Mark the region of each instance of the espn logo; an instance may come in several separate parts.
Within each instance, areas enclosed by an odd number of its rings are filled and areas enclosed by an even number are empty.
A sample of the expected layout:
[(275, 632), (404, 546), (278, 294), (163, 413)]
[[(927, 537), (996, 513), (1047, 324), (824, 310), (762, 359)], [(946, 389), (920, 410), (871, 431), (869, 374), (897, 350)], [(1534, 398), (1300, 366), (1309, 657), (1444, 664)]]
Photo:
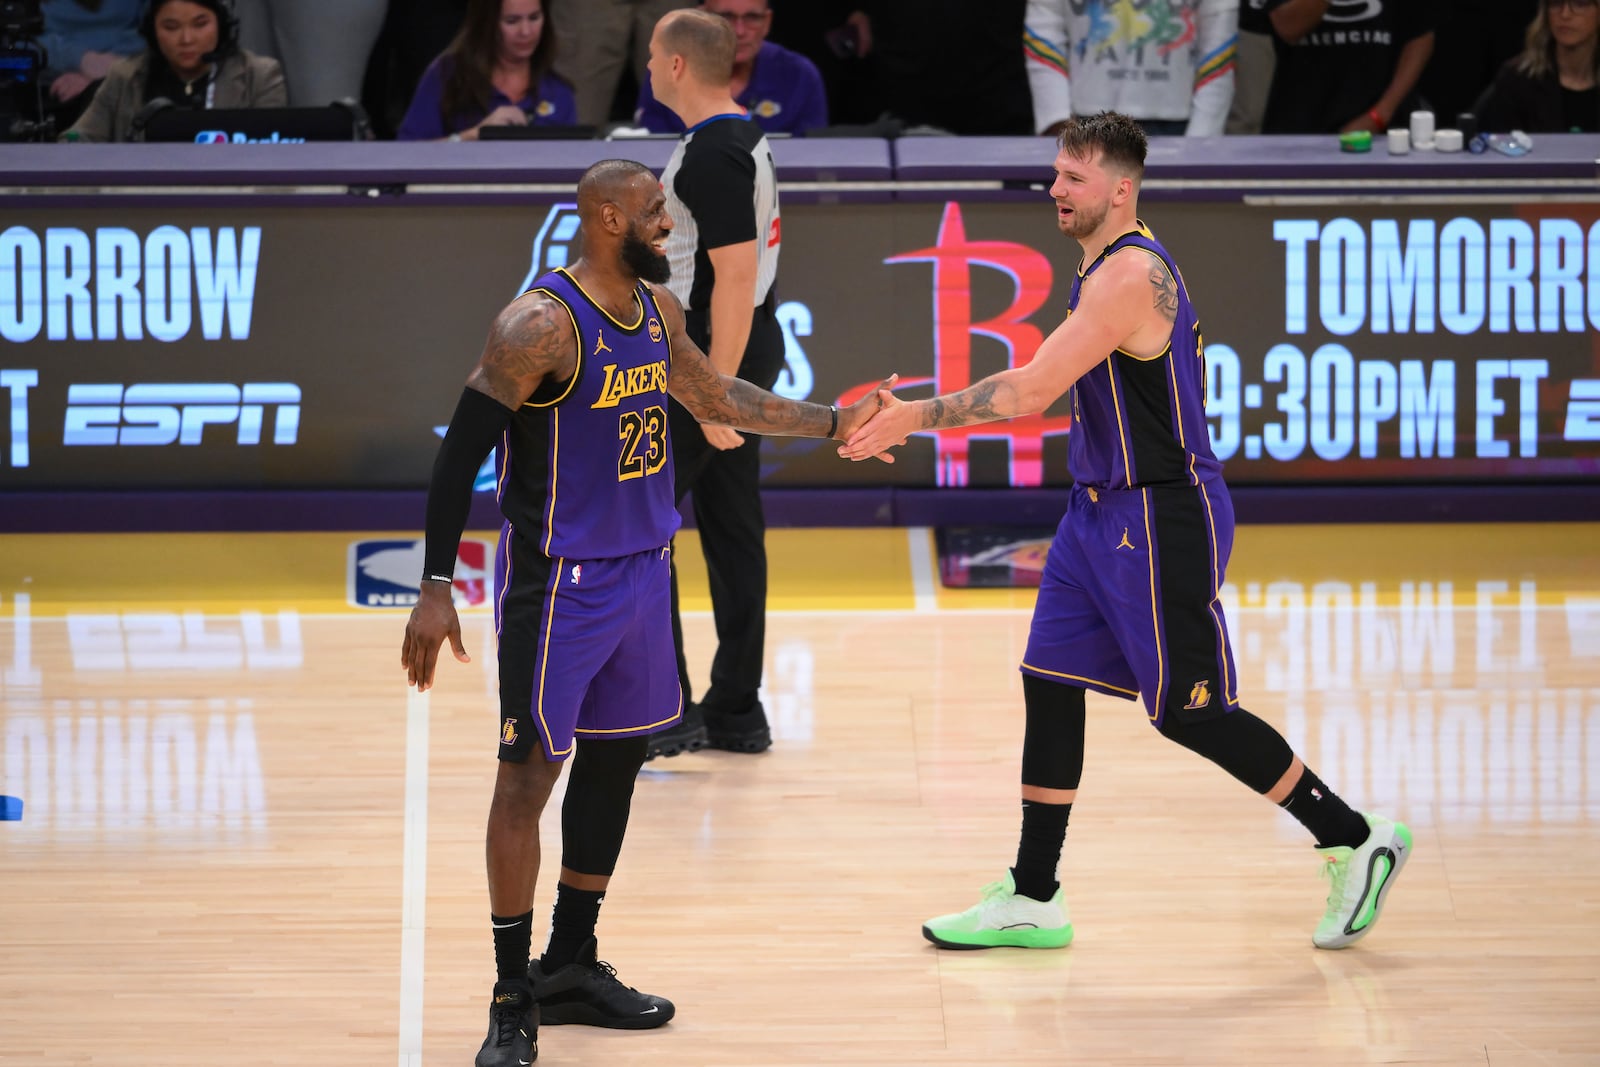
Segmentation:
[(293, 383), (139, 383), (124, 387), (119, 384), (82, 384), (69, 386), (63, 441), (66, 446), (121, 446), (200, 445), (207, 426), (236, 425), (236, 443), (241, 446), (259, 446), (267, 408), (273, 408), (272, 444), (293, 445), (297, 440), (302, 390)]

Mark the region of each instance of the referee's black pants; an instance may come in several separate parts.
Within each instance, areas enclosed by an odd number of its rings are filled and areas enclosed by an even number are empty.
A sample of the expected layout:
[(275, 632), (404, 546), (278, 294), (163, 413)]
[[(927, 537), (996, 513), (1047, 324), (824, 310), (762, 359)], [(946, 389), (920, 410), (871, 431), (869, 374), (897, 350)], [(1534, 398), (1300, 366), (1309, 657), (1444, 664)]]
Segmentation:
[[(720, 452), (709, 445), (695, 417), (675, 401), (669, 403), (669, 417), (677, 503), (692, 492), (692, 507), (706, 563), (718, 645), (711, 664), (709, 688), (698, 703), (711, 714), (743, 712), (756, 705), (763, 674), (767, 572), (764, 512), (760, 495), (761, 437), (742, 431), (746, 440), (738, 448)], [(784, 340), (771, 306), (755, 308), (751, 333), (738, 376), (770, 390), (784, 366)], [(672, 624), (680, 682), (686, 704), (693, 701), (683, 641), (677, 573), (674, 561), (671, 581)], [(709, 346), (703, 317), (688, 313), (688, 334), (704, 349)]]

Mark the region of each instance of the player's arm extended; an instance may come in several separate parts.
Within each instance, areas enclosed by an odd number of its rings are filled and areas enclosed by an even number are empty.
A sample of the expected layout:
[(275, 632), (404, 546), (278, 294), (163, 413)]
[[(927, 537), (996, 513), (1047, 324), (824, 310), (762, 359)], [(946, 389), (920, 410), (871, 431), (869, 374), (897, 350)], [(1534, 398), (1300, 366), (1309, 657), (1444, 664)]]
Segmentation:
[(840, 411), (831, 406), (791, 400), (774, 394), (729, 374), (721, 374), (687, 334), (682, 308), (676, 297), (663, 287), (656, 287), (653, 291), (666, 323), (671, 346), (671, 363), (667, 384), (669, 393), (701, 422), (709, 422), (769, 435), (824, 438), (844, 435), (865, 419), (867, 413), (855, 411), (862, 404)]
[(459, 542), (469, 516), (475, 474), (508, 425), (515, 411), (547, 379), (563, 381), (576, 369), (576, 341), (569, 313), (557, 302), (541, 294), (527, 294), (507, 306), (493, 323), (480, 360), (470, 374), (434, 463), (426, 507), (424, 565), (419, 597), (408, 622), (402, 649), (402, 663), (412, 684), (424, 691), (431, 685), (440, 645), (448, 636), (457, 659), (467, 660), (450, 591)]
[(995, 421), (1043, 411), (1086, 373), (1162, 314), (1158, 306), (1175, 297), (1152, 282), (1151, 256), (1118, 254), (1109, 257), (1084, 285), (1077, 310), (1045, 338), (1029, 363), (993, 374), (958, 392), (906, 403), (880, 392), (883, 409), (859, 431), (849, 436), (839, 454), (857, 460), (882, 454), (887, 448), (904, 443), (910, 433)]

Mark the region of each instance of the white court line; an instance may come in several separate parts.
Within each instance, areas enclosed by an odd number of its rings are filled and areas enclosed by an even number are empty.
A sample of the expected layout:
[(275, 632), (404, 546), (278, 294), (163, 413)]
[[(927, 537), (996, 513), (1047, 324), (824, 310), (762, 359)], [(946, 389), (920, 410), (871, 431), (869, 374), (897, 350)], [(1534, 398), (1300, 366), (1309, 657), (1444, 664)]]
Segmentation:
[(934, 613), (938, 610), (936, 587), (936, 562), (930, 549), (930, 536), (928, 527), (907, 527), (907, 533), (911, 577), (914, 594), (913, 613), (922, 614)]
[(426, 921), (429, 731), (429, 696), (408, 687), (407, 706), (403, 849), (402, 943), (400, 969), (399, 1027), (399, 1067), (420, 1067), (423, 1023), (424, 953)]

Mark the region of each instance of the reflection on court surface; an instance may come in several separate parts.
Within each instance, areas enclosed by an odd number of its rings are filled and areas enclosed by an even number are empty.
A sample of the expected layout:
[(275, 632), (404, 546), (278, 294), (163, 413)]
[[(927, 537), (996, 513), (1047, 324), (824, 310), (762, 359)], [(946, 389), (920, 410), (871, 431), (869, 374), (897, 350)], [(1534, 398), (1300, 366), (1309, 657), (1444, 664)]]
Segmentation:
[[(1087, 767), (1061, 871), (1079, 938), (1063, 952), (937, 953), (918, 936), (923, 918), (964, 905), (1014, 857), (1022, 718), (1017, 674), (1032, 591), (940, 588), (928, 530), (776, 530), (765, 698), (777, 744), (763, 757), (699, 753), (647, 765), (626, 849), (600, 920), (601, 950), (629, 982), (675, 999), (679, 1016), (660, 1033), (626, 1034), (562, 1027), (542, 1034), (540, 1062), (653, 1064), (1556, 1063), (1600, 1062), (1594, 990), (1600, 972), (1600, 527), (1507, 525), (1447, 527), (1242, 527), (1225, 591), (1244, 705), (1278, 726), (1321, 776), (1359, 807), (1404, 817), (1416, 834), (1415, 854), (1374, 935), (1346, 953), (1318, 953), (1308, 944), (1325, 892), (1302, 829), (1214, 768), (1157, 737), (1134, 704), (1091, 695)], [(495, 730), (492, 628), (483, 608), (463, 614), (471, 665), (446, 660), (431, 694), (408, 698), (397, 654), (405, 610), (361, 608), (348, 597), (351, 542), (414, 533), (0, 538), (0, 793), (25, 799), (24, 819), (0, 824), (0, 1062), (237, 1063), (461, 1063), (477, 1048), (492, 971), (481, 858)], [(682, 537), (690, 661), (703, 669), (712, 638), (700, 554)], [(535, 914), (547, 917), (556, 858), (548, 849)], [(92, 1003), (91, 1036), (75, 1012)]]

